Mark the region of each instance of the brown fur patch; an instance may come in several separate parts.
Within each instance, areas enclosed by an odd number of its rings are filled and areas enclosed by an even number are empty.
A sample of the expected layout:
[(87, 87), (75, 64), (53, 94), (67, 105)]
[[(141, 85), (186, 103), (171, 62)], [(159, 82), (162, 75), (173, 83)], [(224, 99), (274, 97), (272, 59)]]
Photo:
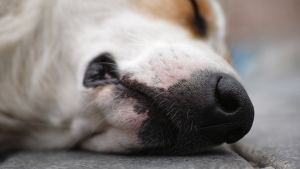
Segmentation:
[(210, 2), (207, 0), (194, 0), (198, 6), (199, 11), (199, 15), (204, 18), (205, 21), (209, 24), (209, 23), (214, 24), (215, 24), (216, 17)]
[(198, 15), (204, 19), (206, 23), (207, 27), (207, 33), (210, 34), (217, 30), (217, 25), (216, 21), (217, 19), (213, 8), (208, 0), (194, 0), (197, 5), (198, 9)]
[[(193, 36), (199, 37), (203, 37), (203, 36), (195, 24), (196, 14), (192, 2), (189, 0), (132, 0), (132, 4), (135, 10), (144, 14), (155, 17), (167, 20), (171, 22), (182, 26), (190, 31)], [(196, 2), (200, 16), (206, 21), (206, 20), (210, 22), (214, 20), (214, 15), (210, 5), (206, 0), (196, 0)]]

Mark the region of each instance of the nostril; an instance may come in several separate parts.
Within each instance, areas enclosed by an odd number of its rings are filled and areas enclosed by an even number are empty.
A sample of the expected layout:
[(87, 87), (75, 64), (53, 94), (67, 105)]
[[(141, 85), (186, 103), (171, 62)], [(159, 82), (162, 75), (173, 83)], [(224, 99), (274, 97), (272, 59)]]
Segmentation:
[(224, 137), (224, 141), (229, 144), (235, 143), (236, 142), (245, 136), (247, 132), (242, 129), (232, 129), (234, 130), (230, 130), (229, 133), (228, 131)]
[(239, 102), (237, 97), (236, 96), (236, 92), (233, 90), (237, 87), (234, 83), (236, 82), (230, 80), (232, 79), (220, 78), (217, 84), (215, 92), (217, 103), (218, 101), (219, 105), (225, 112), (229, 113), (233, 112), (237, 110), (239, 106)]
[(215, 103), (213, 104), (216, 109), (215, 115), (218, 115), (218, 119), (214, 117), (214, 120), (220, 120), (220, 123), (225, 123), (227, 124), (222, 126), (219, 131), (220, 135), (219, 139), (229, 144), (236, 142), (245, 136), (250, 130), (253, 122), (254, 116), (254, 109), (250, 99), (242, 85), (233, 77), (229, 75), (225, 74), (218, 74), (215, 78), (212, 85), (216, 85), (214, 89)]

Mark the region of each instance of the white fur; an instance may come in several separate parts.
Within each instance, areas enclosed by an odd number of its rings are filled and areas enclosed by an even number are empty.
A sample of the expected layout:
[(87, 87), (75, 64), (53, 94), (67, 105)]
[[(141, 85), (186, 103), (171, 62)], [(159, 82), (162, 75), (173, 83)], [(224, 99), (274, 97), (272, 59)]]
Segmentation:
[(128, 148), (140, 148), (136, 135), (141, 123), (147, 116), (133, 113), (132, 106), (136, 100), (115, 101), (112, 95), (112, 85), (99, 89), (88, 89), (84, 87), (82, 82), (87, 65), (96, 56), (104, 52), (112, 53), (119, 67), (121, 74), (132, 73), (134, 78), (151, 86), (166, 88), (175, 83), (177, 79), (188, 78), (195, 69), (214, 69), (237, 76), (235, 72), (225, 61), (221, 54), (224, 47), (224, 20), (219, 7), (215, 1), (212, 2), (217, 15), (218, 30), (209, 39), (196, 39), (184, 28), (167, 21), (144, 16), (131, 8), (131, 0), (56, 0), (31, 0), (15, 1), (5, 0), (0, 2), (0, 6), (8, 7), (0, 16), (0, 151), (11, 148), (46, 149), (61, 149), (71, 147), (81, 142), (83, 148), (91, 150), (109, 152), (126, 152)]

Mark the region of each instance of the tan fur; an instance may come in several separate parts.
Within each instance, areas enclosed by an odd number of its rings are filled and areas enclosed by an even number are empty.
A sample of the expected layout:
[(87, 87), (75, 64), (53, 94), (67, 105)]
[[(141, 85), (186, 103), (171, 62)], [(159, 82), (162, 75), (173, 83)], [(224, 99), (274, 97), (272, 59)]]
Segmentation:
[(189, 0), (150, 0), (152, 1), (146, 0), (135, 0), (131, 2), (133, 3), (132, 4), (133, 8), (143, 14), (154, 17), (157, 19), (164, 19), (176, 24), (180, 25), (186, 28), (190, 29), (191, 32), (193, 32), (193, 23), (195, 18), (195, 14), (191, 3)]
[(217, 20), (215, 13), (211, 4), (208, 0), (195, 0), (196, 3), (198, 7), (199, 13), (200, 16), (204, 18), (204, 19), (208, 25), (208, 30), (212, 31), (216, 31), (217, 27), (216, 19)]
[[(196, 14), (192, 5), (191, 0), (150, 0), (152, 1), (146, 0), (135, 0), (131, 2), (134, 9), (144, 14), (160, 19), (164, 19), (176, 24), (183, 26), (185, 28), (189, 29), (192, 35), (199, 38), (203, 37), (199, 31), (195, 24), (195, 20)], [(211, 33), (217, 29), (216, 17), (212, 7), (208, 0), (195, 0), (199, 12), (197, 15), (203, 18), (206, 22), (208, 27), (209, 33)]]

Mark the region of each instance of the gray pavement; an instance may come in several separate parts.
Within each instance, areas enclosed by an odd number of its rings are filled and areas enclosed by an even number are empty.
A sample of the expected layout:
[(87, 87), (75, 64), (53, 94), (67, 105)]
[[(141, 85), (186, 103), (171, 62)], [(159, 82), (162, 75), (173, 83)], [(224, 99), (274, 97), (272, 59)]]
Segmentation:
[(247, 79), (246, 87), (253, 102), (255, 110), (255, 118), (253, 127), (248, 135), (232, 147), (238, 154), (259, 167), (272, 167), (278, 169), (300, 169), (300, 50), (299, 46), (300, 42), (300, 33), (292, 38), (284, 39), (275, 39), (268, 42), (265, 45), (258, 47), (256, 54), (256, 67), (251, 79)]
[(84, 168), (93, 169), (160, 169), (164, 168), (173, 169), (252, 169), (252, 166), (245, 160), (230, 150), (224, 147), (220, 147), (197, 156), (172, 157), (164, 156), (132, 156), (110, 155), (95, 153), (75, 151), (65, 152), (21, 152), (12, 156), (5, 161), (0, 167), (4, 169), (8, 168), (21, 169), (80, 169)]
[(268, 83), (251, 84), (251, 93), (256, 113), (256, 115), (252, 130), (242, 141), (232, 146), (235, 151), (248, 160), (254, 162), (260, 167), (264, 167), (271, 166), (277, 169), (284, 168), (291, 168), (300, 169), (300, 77), (294, 77), (282, 78), (282, 81), (268, 81)]

